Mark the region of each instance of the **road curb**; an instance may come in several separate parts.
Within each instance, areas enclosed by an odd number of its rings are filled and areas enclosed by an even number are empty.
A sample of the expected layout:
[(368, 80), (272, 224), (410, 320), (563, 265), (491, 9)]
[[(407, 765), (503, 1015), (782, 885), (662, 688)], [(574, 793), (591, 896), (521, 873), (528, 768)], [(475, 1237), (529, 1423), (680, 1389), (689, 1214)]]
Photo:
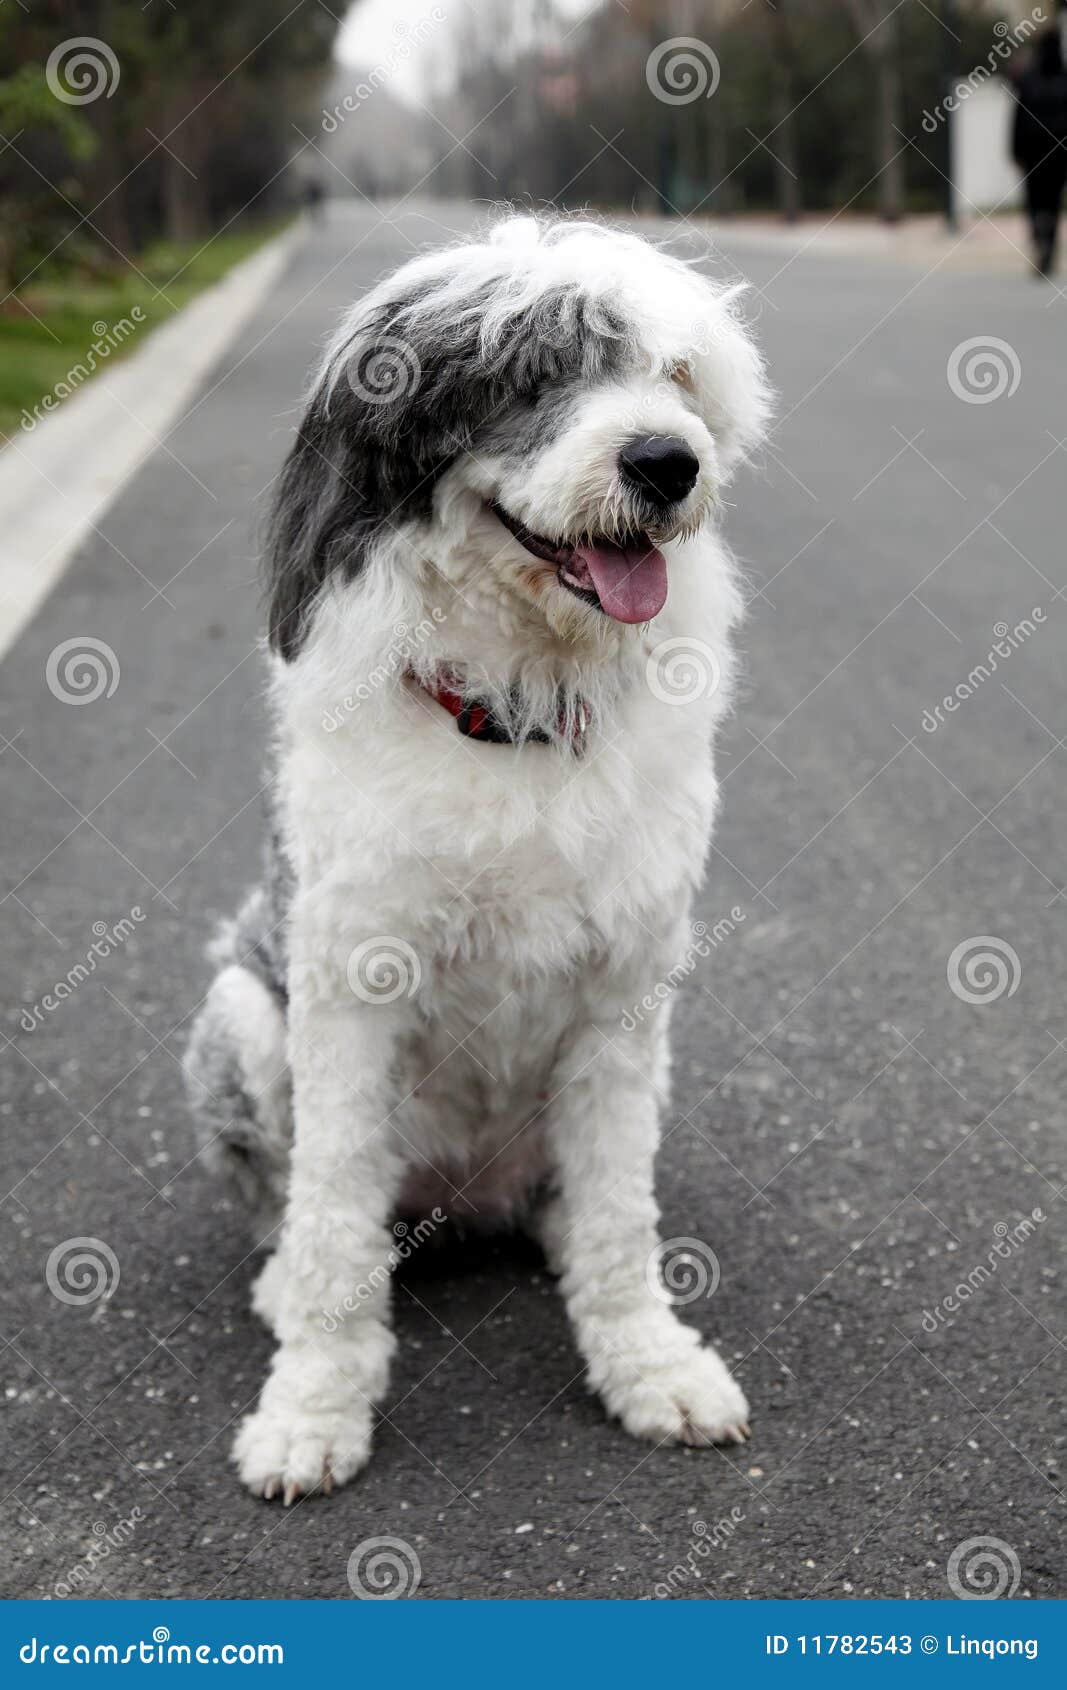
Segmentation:
[(61, 577), (86, 535), (180, 415), (214, 364), (241, 329), (307, 236), (308, 224), (304, 218), (251, 255), (148, 336), (143, 347), (117, 365), (100, 373), (30, 431), (16, 435), (0, 455), (0, 658), (7, 650)]

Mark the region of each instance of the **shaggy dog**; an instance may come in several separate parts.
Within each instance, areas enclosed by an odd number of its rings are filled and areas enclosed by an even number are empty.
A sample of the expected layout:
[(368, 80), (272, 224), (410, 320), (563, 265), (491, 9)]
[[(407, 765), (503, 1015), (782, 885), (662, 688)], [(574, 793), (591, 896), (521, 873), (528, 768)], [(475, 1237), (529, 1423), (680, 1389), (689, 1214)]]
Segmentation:
[(739, 592), (714, 510), (732, 470), (761, 433), (768, 401), (761, 362), (736, 314), (735, 295), (639, 238), (585, 222), (508, 217), (481, 241), (413, 260), (352, 309), (326, 357), (280, 480), (272, 528), (270, 625), (277, 732), (274, 819), (266, 874), (218, 945), (220, 968), (195, 1026), (186, 1066), (205, 1137), (253, 1198), (260, 1241), (277, 1246), (258, 1276), (253, 1303), (279, 1341), (257, 1409), (241, 1425), (234, 1454), (244, 1483), (267, 1499), (332, 1489), (365, 1464), (394, 1346), (388, 1283), (398, 1215), (526, 1227), (540, 1240), (559, 1283), (591, 1386), (633, 1435), (698, 1445), (747, 1437), (747, 1402), (719, 1355), (679, 1320), (659, 1282), (653, 1169), (668, 1075), (667, 1006), (633, 1015), (693, 947), (688, 915), (717, 805), (711, 733), (728, 700)]

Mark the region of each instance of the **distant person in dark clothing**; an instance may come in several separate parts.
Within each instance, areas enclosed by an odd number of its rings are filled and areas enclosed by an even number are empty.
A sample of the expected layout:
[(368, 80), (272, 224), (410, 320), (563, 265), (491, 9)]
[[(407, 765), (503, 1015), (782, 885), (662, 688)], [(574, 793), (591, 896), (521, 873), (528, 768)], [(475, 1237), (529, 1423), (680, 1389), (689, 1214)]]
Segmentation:
[(317, 222), (321, 219), (325, 194), (324, 185), (316, 178), (309, 178), (305, 184), (304, 189), (304, 200), (305, 206), (312, 220)]
[(1067, 172), (1067, 73), (1059, 29), (1053, 29), (1042, 35), (1036, 45), (1035, 63), (1018, 78), (1012, 144), (1013, 157), (1025, 176), (1026, 203), (1031, 228), (1035, 270), (1044, 277), (1050, 275), (1055, 265), (1058, 225)]

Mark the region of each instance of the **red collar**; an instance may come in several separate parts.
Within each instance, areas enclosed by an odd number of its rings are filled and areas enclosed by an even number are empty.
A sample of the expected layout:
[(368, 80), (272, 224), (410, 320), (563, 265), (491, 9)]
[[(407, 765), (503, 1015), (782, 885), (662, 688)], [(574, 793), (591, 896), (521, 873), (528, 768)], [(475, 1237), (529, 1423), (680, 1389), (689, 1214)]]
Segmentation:
[[(454, 670), (442, 666), (428, 681), (409, 674), (409, 678), (455, 718), (460, 734), (485, 743), (506, 744), (535, 742), (551, 743), (550, 736), (535, 729), (521, 741), (516, 740), (486, 702), (465, 698), (462, 689), (462, 680)], [(562, 709), (557, 732), (560, 738), (569, 740), (572, 749), (577, 755), (583, 750), (590, 717), (588, 708), (583, 701), (579, 704), (577, 718), (569, 723)]]

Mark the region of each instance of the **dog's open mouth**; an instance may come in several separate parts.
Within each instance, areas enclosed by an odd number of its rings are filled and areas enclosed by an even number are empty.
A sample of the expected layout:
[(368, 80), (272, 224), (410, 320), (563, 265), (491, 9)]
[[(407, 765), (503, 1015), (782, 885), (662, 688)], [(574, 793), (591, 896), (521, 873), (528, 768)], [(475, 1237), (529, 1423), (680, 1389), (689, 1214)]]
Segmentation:
[(666, 561), (645, 533), (639, 532), (618, 539), (597, 535), (575, 542), (557, 542), (536, 534), (494, 501), (490, 509), (530, 554), (555, 565), (560, 583), (576, 596), (621, 623), (634, 624), (648, 621), (662, 609), (668, 590)]

